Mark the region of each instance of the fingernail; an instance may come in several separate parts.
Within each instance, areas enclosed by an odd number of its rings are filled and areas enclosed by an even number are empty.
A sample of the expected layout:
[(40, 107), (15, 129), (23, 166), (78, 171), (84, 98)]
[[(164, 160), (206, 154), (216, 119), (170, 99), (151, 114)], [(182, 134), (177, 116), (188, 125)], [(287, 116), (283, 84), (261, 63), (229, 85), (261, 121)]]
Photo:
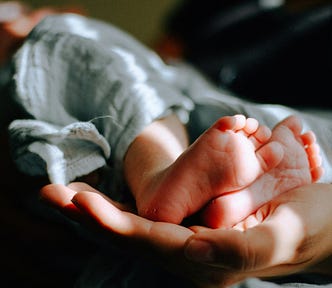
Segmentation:
[(185, 249), (185, 256), (190, 260), (197, 262), (213, 262), (215, 259), (215, 255), (213, 247), (207, 242), (200, 240), (194, 240), (194, 239), (190, 241)]

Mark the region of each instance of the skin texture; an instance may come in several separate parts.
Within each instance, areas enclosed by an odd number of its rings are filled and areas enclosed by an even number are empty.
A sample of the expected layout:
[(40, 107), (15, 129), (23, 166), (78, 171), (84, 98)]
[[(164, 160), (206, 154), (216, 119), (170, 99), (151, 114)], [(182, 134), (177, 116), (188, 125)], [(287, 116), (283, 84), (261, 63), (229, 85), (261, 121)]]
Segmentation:
[(294, 189), (278, 196), (258, 209), (256, 213), (250, 216), (232, 229), (212, 229), (200, 226), (195, 226), (188, 228), (175, 224), (151, 221), (130, 212), (127, 207), (114, 202), (86, 184), (82, 183), (72, 183), (68, 187), (56, 184), (47, 185), (41, 191), (41, 199), (46, 203), (57, 209), (69, 217), (94, 230), (102, 231), (103, 236), (118, 240), (136, 253), (143, 253), (164, 267), (190, 280), (199, 287), (227, 287), (248, 277), (258, 277), (279, 276), (304, 271), (313, 271), (332, 275), (331, 263), (332, 244), (330, 240), (332, 233), (332, 184), (311, 184)]
[[(273, 167), (282, 159), (282, 149), (275, 143), (267, 143), (272, 132), (266, 127), (259, 126), (257, 120), (250, 118), (246, 119), (243, 115), (224, 117), (220, 119), (176, 159), (171, 164), (148, 179), (148, 183), (136, 198), (139, 214), (150, 219), (175, 223), (179, 223), (186, 217), (196, 212), (209, 200), (224, 193), (241, 189), (251, 183), (260, 175)], [(145, 143), (146, 147), (151, 147), (150, 143)], [(160, 137), (157, 133), (152, 137)]]
[(272, 131), (271, 142), (276, 142), (282, 146), (283, 153), (283, 157), (277, 166), (271, 169), (258, 178), (250, 185), (245, 188), (223, 196), (216, 198), (208, 204), (202, 214), (204, 220), (204, 224), (212, 228), (225, 227), (230, 227), (239, 222), (249, 215), (259, 207), (276, 196), (288, 190), (318, 181), (323, 173), (321, 165), (322, 161), (319, 152), (319, 146), (317, 145), (314, 133), (310, 131), (302, 134), (302, 123), (298, 117), (290, 116), (279, 123)]
[(136, 201), (138, 214), (151, 220), (169, 222), (177, 224), (199, 211), (205, 206), (201, 218), (204, 225), (214, 228), (221, 227), (230, 227), (240, 221), (253, 212), (260, 206), (279, 194), (290, 189), (317, 181), (322, 174), (320, 157), (314, 134), (310, 131), (302, 134), (302, 125), (300, 120), (294, 116), (287, 118), (274, 128), (272, 133), (267, 127), (261, 126), (254, 118), (246, 118), (242, 115), (221, 117), (187, 149), (185, 131), (181, 123), (173, 116), (154, 122), (149, 126), (137, 137), (129, 148), (124, 161), (126, 178)]

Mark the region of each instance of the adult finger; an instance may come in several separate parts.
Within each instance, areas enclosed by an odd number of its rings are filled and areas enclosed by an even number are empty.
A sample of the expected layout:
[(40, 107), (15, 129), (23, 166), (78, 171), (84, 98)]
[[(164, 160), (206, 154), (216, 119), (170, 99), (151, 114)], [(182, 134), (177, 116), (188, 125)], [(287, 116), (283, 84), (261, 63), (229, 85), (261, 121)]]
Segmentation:
[(332, 200), (331, 185), (317, 184), (312, 184), (283, 194), (260, 209), (256, 215), (258, 225), (250, 225), (242, 231), (235, 229), (222, 229), (210, 230), (204, 229), (190, 238), (185, 249), (185, 254), (190, 260), (200, 262), (234, 271), (246, 276), (272, 276), (295, 272), (315, 264), (331, 254), (332, 249), (329, 236), (332, 230), (330, 204)]
[(69, 184), (68, 183), (68, 188), (69, 188), (77, 192), (87, 191), (88, 192), (93, 192), (100, 195), (100, 196), (104, 198), (113, 205), (119, 209), (126, 211), (135, 212), (136, 214), (136, 209), (129, 203), (122, 203), (115, 201), (108, 197), (103, 193), (84, 182), (73, 182)]
[(190, 229), (178, 225), (161, 222), (154, 222), (146, 219), (127, 211), (123, 211), (114, 205), (114, 202), (109, 199), (105, 196), (98, 193), (90, 192), (77, 192), (73, 198), (72, 201), (80, 210), (92, 219), (94, 223), (98, 226), (105, 232), (109, 233), (109, 235), (118, 236), (124, 239), (142, 243), (149, 249), (153, 247), (166, 253), (175, 249), (182, 249), (185, 242), (193, 233)]
[(40, 197), (41, 201), (58, 210), (70, 218), (74, 220), (79, 220), (81, 216), (79, 209), (73, 204), (71, 200), (77, 192), (64, 185), (58, 184), (49, 184), (41, 188), (40, 193)]

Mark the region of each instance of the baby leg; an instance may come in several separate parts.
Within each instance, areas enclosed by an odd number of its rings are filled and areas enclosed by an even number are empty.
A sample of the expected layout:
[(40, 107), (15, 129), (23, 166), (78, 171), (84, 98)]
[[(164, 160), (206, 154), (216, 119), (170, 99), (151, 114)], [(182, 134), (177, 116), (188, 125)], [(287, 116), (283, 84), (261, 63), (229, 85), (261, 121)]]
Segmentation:
[(179, 223), (185, 218), (200, 210), (208, 201), (222, 194), (241, 189), (248, 186), (261, 175), (278, 165), (283, 156), (283, 150), (280, 144), (270, 140), (271, 132), (267, 127), (259, 125), (255, 119), (246, 118), (242, 115), (227, 117), (222, 117), (195, 141), (173, 164), (156, 176), (140, 199), (136, 199), (139, 215), (158, 221), (163, 221)]
[(267, 202), (276, 196), (288, 190), (317, 181), (322, 176), (323, 172), (321, 165), (321, 159), (319, 154), (319, 150), (314, 133), (310, 131), (301, 135), (302, 127), (301, 120), (293, 115), (280, 122), (273, 130), (272, 133), (271, 141), (276, 141), (282, 145), (284, 152), (284, 156), (282, 160), (278, 165), (261, 176), (249, 186), (243, 189), (218, 197), (210, 202), (203, 211), (202, 216), (204, 222), (207, 226), (215, 228), (220, 227), (230, 227), (236, 224), (254, 212), (258, 207)]

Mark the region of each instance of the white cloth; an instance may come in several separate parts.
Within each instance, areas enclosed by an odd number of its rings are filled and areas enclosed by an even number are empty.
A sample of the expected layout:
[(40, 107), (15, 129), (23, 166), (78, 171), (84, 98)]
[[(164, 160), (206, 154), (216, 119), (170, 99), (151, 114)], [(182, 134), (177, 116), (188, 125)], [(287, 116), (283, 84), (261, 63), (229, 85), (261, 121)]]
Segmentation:
[(72, 14), (48, 17), (34, 29), (16, 55), (13, 65), (14, 72), (11, 83), (11, 95), (28, 116), (16, 115), (17, 119), (9, 125), (14, 158), (20, 170), (33, 175), (47, 174), (51, 182), (65, 184), (102, 166), (111, 163), (121, 176), (122, 160), (129, 145), (142, 129), (155, 120), (169, 113), (177, 113), (183, 122), (188, 121), (188, 111), (194, 107), (192, 101), (180, 91), (171, 85), (175, 75), (171, 68), (167, 69), (156, 55), (127, 34), (110, 25), (95, 20)]

